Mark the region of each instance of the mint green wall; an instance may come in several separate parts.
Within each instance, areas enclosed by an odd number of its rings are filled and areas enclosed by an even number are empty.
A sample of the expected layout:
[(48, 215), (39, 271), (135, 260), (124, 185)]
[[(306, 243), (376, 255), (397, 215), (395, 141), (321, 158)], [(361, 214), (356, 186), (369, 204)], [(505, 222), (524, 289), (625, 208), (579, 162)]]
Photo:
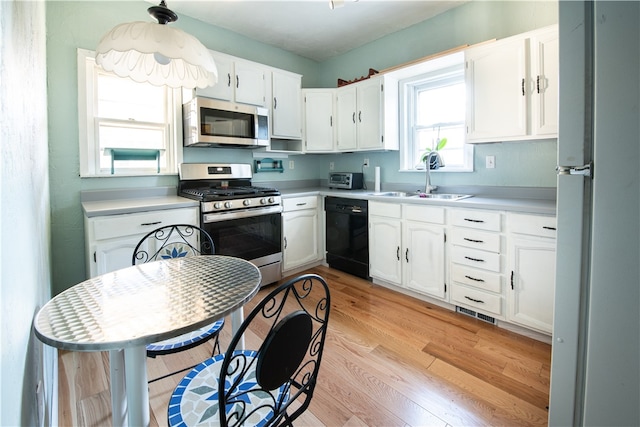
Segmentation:
[(368, 73), (369, 67), (379, 71), (447, 50), (465, 45), (470, 45), (496, 38), (503, 38), (558, 23), (558, 1), (509, 1), (473, 1), (404, 30), (392, 34), (335, 58), (330, 59), (320, 64), (320, 87), (336, 87), (338, 78), (352, 80)]
[[(177, 176), (126, 178), (79, 178), (76, 48), (95, 49), (100, 37), (115, 25), (127, 21), (148, 20), (148, 2), (50, 1), (46, 5), (50, 180), (51, 185), (53, 292), (58, 293), (85, 278), (83, 217), (80, 204), (80, 191), (97, 189), (177, 185)], [(303, 75), (303, 87), (335, 87), (337, 78), (352, 79), (367, 73), (369, 67), (382, 69), (419, 58), (432, 53), (460, 45), (515, 34), (557, 22), (557, 2), (497, 2), (475, 1), (402, 31), (391, 35), (339, 57), (320, 64), (183, 15), (174, 25), (199, 38), (208, 48), (298, 73)], [(555, 140), (532, 143), (490, 144), (476, 148), (476, 172), (461, 174), (434, 174), (434, 183), (438, 185), (460, 185), (555, 186)], [(288, 157), (295, 162), (295, 168), (281, 174), (269, 173), (256, 175), (255, 182), (326, 178), (331, 160), (345, 170), (360, 170), (363, 154), (342, 154), (338, 155), (301, 155)], [(425, 175), (418, 173), (399, 173), (398, 153), (368, 153), (373, 165), (382, 165), (384, 182), (415, 186), (423, 182)], [(184, 162), (253, 162), (252, 151), (242, 150), (190, 148), (184, 150)], [(485, 154), (496, 155), (496, 170), (483, 170)]]
[[(151, 19), (146, 11), (150, 4), (142, 1), (119, 2), (70, 1), (47, 1), (46, 10), (49, 136), (51, 208), (52, 212), (52, 242), (53, 294), (57, 293), (86, 278), (83, 218), (80, 202), (80, 191), (109, 188), (177, 186), (177, 176), (170, 176), (127, 178), (79, 178), (77, 78), (76, 48), (81, 48), (93, 50), (104, 33), (119, 23), (139, 20), (146, 21)], [(302, 74), (304, 85), (316, 85), (317, 66), (314, 62), (185, 16), (181, 16), (175, 25), (195, 36), (208, 48)], [(190, 162), (232, 161), (249, 163), (253, 160), (251, 150), (185, 149), (184, 160)], [(317, 178), (318, 172), (312, 159), (301, 159), (296, 161), (296, 169), (280, 174), (265, 174), (265, 178), (257, 177), (256, 181), (265, 180), (300, 179)]]
[[(319, 80), (322, 87), (336, 87), (338, 78), (352, 80), (368, 73), (369, 67), (379, 71), (433, 54), (464, 45), (470, 45), (492, 39), (503, 38), (558, 23), (558, 1), (473, 1), (406, 29), (321, 63)], [(556, 187), (556, 139), (531, 142), (514, 142), (476, 145), (474, 155), (474, 173), (432, 173), (432, 180), (435, 185), (474, 185), (495, 186)], [(383, 190), (385, 185), (404, 186), (409, 189), (423, 187), (425, 178), (422, 172), (398, 172), (400, 165), (398, 152), (384, 153), (364, 153), (326, 156), (319, 162), (321, 176), (326, 177), (329, 172), (329, 162), (334, 162), (336, 169), (348, 171), (359, 171), (365, 156), (371, 160), (371, 168), (365, 170), (365, 180), (373, 181), (373, 166), (381, 166), (381, 178)], [(496, 156), (496, 169), (485, 169), (485, 155)]]

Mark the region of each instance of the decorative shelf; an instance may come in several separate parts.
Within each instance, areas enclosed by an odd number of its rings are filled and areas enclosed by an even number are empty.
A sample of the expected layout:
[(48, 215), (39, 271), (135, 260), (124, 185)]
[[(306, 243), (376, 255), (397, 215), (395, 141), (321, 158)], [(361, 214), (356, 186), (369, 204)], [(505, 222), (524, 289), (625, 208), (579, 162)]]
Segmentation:
[(283, 173), (284, 171), (282, 160), (275, 160), (271, 158), (266, 158), (259, 160), (254, 160), (254, 173), (267, 172), (278, 172)]

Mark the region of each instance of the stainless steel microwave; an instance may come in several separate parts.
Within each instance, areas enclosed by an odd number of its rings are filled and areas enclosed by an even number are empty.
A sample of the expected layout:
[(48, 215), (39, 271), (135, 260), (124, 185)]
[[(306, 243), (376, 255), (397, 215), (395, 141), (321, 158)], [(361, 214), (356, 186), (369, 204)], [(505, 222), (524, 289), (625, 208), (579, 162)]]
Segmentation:
[(212, 147), (227, 146), (255, 148), (269, 145), (269, 121), (268, 112), (266, 108), (223, 101), (202, 97), (196, 97), (183, 105), (183, 130), (185, 147), (200, 146), (208, 146)]
[(333, 188), (354, 190), (363, 188), (363, 174), (361, 173), (335, 172), (329, 174), (329, 187)]

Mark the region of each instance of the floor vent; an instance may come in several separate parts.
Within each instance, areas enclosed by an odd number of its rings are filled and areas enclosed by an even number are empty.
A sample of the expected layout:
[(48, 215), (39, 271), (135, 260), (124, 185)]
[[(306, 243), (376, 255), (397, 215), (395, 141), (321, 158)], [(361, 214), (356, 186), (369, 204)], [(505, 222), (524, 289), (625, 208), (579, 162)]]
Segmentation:
[(456, 312), (457, 312), (473, 317), (491, 324), (496, 325), (496, 319), (490, 316), (470, 310), (466, 308), (458, 306), (456, 306)]

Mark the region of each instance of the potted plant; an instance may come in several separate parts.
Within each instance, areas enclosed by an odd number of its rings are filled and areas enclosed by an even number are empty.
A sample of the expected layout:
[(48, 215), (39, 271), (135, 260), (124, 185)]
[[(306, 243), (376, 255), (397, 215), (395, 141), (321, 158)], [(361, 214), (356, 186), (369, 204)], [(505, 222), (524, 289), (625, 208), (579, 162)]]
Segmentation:
[(432, 153), (437, 152), (445, 147), (447, 142), (447, 137), (440, 139), (439, 137), (436, 141), (435, 148), (427, 148), (425, 152), (421, 157), (421, 162), (424, 163), (429, 159), (429, 169), (437, 169), (442, 166), (444, 166), (444, 163), (439, 155), (433, 155)]

